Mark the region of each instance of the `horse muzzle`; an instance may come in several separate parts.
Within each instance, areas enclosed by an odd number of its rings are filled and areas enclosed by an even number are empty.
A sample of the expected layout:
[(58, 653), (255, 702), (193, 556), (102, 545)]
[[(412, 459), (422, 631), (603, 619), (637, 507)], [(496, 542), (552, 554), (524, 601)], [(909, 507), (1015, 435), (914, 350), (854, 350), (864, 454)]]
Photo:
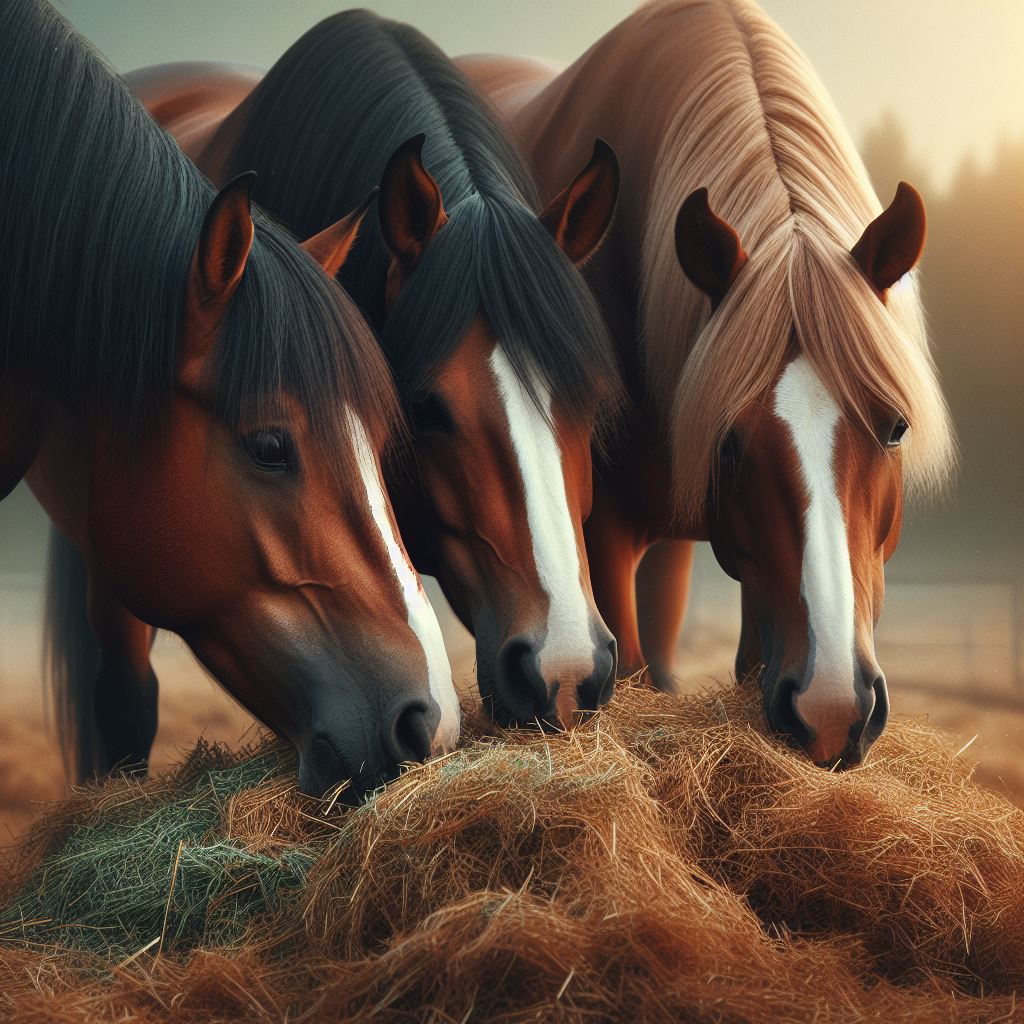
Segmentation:
[(889, 704), (885, 679), (876, 666), (872, 671), (857, 670), (852, 688), (849, 683), (814, 677), (802, 681), (794, 674), (786, 674), (771, 686), (765, 685), (765, 711), (769, 726), (794, 746), (804, 751), (817, 765), (831, 769), (855, 767), (863, 762), (870, 747), (881, 734), (887, 721)]
[(308, 738), (299, 745), (299, 789), (308, 795), (320, 797), (341, 784), (349, 782), (338, 797), (341, 803), (354, 804), (399, 775), (404, 764), (425, 762), (431, 755), (437, 724), (432, 718), (427, 702), (419, 698), (408, 698), (398, 702), (384, 713), (375, 715), (369, 708), (333, 708), (331, 714), (318, 714)]
[(528, 636), (518, 635), (504, 641), (497, 656), (490, 703), (491, 715), (502, 725), (523, 725), (538, 724), (542, 727), (558, 730), (569, 728), (610, 700), (614, 691), (617, 663), (617, 643), (603, 626), (593, 629), (594, 637), (591, 648), (581, 656), (556, 658), (546, 657), (542, 646)]

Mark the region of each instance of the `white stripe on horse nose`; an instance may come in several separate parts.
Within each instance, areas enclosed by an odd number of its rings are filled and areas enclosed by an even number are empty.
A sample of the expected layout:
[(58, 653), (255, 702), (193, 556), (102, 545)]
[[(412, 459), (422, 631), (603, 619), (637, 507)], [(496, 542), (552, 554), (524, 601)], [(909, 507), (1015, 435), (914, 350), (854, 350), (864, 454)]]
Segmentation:
[[(846, 718), (839, 708), (860, 708), (855, 686), (855, 599), (846, 523), (835, 477), (835, 443), (840, 414), (838, 406), (806, 358), (800, 355), (786, 367), (775, 389), (775, 413), (789, 428), (807, 493), (807, 507), (804, 517), (804, 545), (801, 572), (801, 594), (807, 606), (809, 633), (809, 684), (795, 696), (795, 708), (807, 725), (817, 729), (812, 718), (824, 727), (823, 708), (834, 708), (837, 718)], [(819, 696), (819, 687), (827, 687), (827, 692)]]
[(441, 717), (433, 741), (435, 751), (453, 747), (459, 738), (461, 712), (439, 623), (423, 588), (418, 575), (410, 564), (396, 533), (380, 477), (379, 468), (363, 423), (351, 409), (346, 409), (347, 419), (371, 513), (383, 542), (401, 589), (408, 616), (409, 625), (422, 647), (427, 665), (429, 693), (441, 710)]
[(496, 346), (489, 361), (509, 424), (510, 432), (523, 482), (528, 523), (539, 580), (549, 599), (547, 630), (539, 651), (539, 668), (544, 681), (564, 680), (567, 685), (588, 678), (594, 671), (596, 654), (590, 628), (590, 608), (582, 581), (577, 539), (568, 504), (561, 454), (551, 421), (551, 392), (539, 378), (532, 382), (534, 395), (529, 394), (500, 346)]

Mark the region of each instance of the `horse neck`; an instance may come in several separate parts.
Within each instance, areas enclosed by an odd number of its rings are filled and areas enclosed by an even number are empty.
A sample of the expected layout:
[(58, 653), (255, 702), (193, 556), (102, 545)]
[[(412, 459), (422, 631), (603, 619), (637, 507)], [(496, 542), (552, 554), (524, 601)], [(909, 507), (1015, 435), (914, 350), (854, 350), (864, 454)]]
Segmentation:
[[(647, 397), (640, 364), (640, 316), (637, 299), (642, 287), (642, 257), (655, 184), (661, 165), (662, 147), (683, 102), (698, 87), (708, 60), (714, 57), (699, 45), (709, 26), (733, 21), (725, 3), (697, 4), (672, 1), (643, 6), (599, 40), (571, 66), (518, 106), (513, 91), (502, 109), (536, 166), (546, 196), (560, 191), (586, 159), (595, 137), (605, 138), (617, 152), (622, 170), (622, 183), (616, 216), (602, 252), (588, 268), (588, 276), (604, 307), (634, 401), (644, 402)], [(696, 337), (677, 340), (674, 350), (680, 372)], [(570, 124), (572, 145), (564, 143)], [(519, 95), (530, 95), (534, 90), (519, 90)]]

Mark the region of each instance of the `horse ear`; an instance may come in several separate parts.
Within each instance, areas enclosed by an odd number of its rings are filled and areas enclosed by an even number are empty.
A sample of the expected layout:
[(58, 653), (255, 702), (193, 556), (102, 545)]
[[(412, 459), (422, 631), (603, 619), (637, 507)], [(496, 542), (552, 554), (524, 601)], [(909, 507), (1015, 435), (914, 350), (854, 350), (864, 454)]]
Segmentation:
[(924, 246), (926, 234), (926, 216), (923, 201), (919, 193), (908, 182), (900, 181), (891, 204), (867, 226), (851, 253), (870, 284), (883, 299), (886, 291), (917, 264)]
[(251, 212), (251, 194), (256, 176), (254, 172), (246, 172), (235, 178), (222, 188), (214, 199), (205, 216), (193, 254), (189, 284), (191, 296), (205, 312), (222, 313), (230, 301), (242, 279), (254, 237), (254, 228)]
[(222, 320), (243, 277), (254, 238), (254, 226), (251, 214), (251, 193), (256, 175), (251, 171), (235, 178), (220, 190), (206, 213), (193, 254), (186, 285), (185, 304), (186, 313), (178, 356), (178, 379), (189, 386), (198, 385), (208, 355), (216, 339), (216, 328)]
[(612, 147), (599, 138), (595, 142), (594, 150), (589, 162), (571, 184), (552, 200), (540, 215), (540, 219), (559, 246), (576, 266), (585, 263), (597, 250), (605, 236), (614, 213), (619, 190), (620, 176), (618, 160)]
[(711, 298), (713, 309), (719, 305), (748, 259), (735, 230), (711, 210), (706, 187), (693, 192), (682, 204), (677, 216), (675, 228), (675, 241), (677, 257), (686, 276)]
[(426, 135), (421, 133), (404, 142), (390, 158), (382, 176), (378, 205), (381, 230), (386, 244), (392, 255), (406, 271), (410, 270), (418, 263), (430, 241), (447, 220), (439, 187), (422, 163), (422, 150)]
[(369, 207), (380, 190), (375, 186), (356, 208), (336, 222), (305, 241), (301, 246), (324, 270), (331, 277), (335, 276), (347, 260)]

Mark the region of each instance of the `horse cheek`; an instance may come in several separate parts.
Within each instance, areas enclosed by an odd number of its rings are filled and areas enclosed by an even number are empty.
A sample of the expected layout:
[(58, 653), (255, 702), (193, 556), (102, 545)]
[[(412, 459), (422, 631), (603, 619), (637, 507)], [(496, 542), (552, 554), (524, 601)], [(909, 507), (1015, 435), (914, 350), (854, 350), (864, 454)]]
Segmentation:
[(237, 546), (230, 518), (222, 511), (235, 505), (224, 486), (224, 474), (211, 456), (208, 438), (172, 429), (161, 440), (136, 446), (98, 444), (94, 453), (89, 518), (89, 528), (97, 561), (121, 601), (134, 614), (149, 624), (178, 631), (215, 615), (231, 601), (232, 553)]

